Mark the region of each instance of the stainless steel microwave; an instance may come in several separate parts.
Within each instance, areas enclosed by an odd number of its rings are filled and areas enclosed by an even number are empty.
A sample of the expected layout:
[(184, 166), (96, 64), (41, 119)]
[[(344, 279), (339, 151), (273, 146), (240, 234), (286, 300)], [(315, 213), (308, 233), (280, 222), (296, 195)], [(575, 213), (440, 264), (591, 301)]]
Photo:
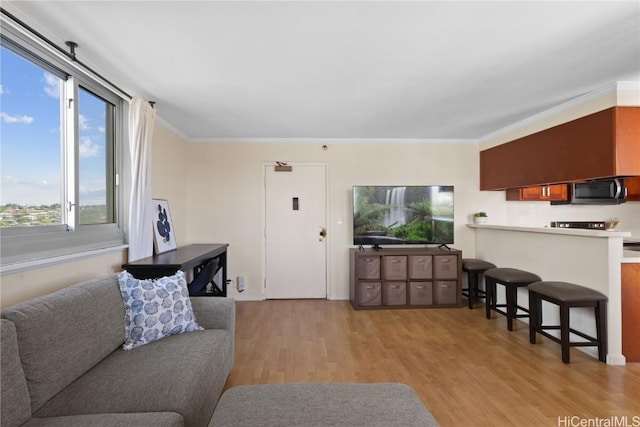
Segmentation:
[(624, 203), (626, 199), (626, 192), (624, 178), (613, 178), (611, 179), (605, 179), (576, 183), (573, 184), (571, 190), (571, 204), (592, 204), (599, 205)]

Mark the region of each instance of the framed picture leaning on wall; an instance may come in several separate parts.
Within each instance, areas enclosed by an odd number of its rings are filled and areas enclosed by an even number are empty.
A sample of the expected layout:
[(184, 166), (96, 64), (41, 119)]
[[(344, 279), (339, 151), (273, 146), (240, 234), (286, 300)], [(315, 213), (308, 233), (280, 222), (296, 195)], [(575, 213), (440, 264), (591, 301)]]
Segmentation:
[(168, 201), (163, 199), (152, 199), (153, 207), (153, 217), (152, 222), (154, 233), (154, 245), (155, 253), (158, 254), (176, 249), (177, 245), (169, 208)]

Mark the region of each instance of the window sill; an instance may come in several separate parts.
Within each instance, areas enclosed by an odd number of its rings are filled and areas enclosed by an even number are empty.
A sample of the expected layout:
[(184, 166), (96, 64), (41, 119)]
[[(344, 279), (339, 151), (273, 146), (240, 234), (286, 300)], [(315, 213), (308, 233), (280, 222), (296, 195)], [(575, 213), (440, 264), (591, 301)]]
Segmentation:
[(34, 260), (9, 264), (0, 266), (0, 275), (11, 274), (40, 268), (74, 261), (120, 251), (123, 251), (128, 248), (128, 244), (119, 244), (113, 246), (73, 253)]

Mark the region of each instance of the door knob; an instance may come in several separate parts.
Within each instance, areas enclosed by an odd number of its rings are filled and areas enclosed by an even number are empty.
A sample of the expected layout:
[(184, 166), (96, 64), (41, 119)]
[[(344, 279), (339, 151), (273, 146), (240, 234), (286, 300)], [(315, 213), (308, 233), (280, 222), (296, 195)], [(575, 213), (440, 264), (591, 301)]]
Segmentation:
[(319, 237), (319, 241), (323, 241), (326, 237), (326, 228), (324, 227), (320, 227)]

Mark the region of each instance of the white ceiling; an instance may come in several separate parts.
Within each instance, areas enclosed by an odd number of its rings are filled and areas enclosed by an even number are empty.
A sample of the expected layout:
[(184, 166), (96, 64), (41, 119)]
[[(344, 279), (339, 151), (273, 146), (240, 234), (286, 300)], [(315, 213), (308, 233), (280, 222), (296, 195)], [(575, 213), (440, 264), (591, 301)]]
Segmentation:
[(359, 139), (477, 139), (530, 116), (617, 81), (640, 81), (640, 1), (629, 1), (155, 1), (4, 1), (1, 6), (63, 47), (66, 40), (78, 42), (77, 57), (129, 93), (157, 102), (158, 116), (189, 140), (354, 138)]

